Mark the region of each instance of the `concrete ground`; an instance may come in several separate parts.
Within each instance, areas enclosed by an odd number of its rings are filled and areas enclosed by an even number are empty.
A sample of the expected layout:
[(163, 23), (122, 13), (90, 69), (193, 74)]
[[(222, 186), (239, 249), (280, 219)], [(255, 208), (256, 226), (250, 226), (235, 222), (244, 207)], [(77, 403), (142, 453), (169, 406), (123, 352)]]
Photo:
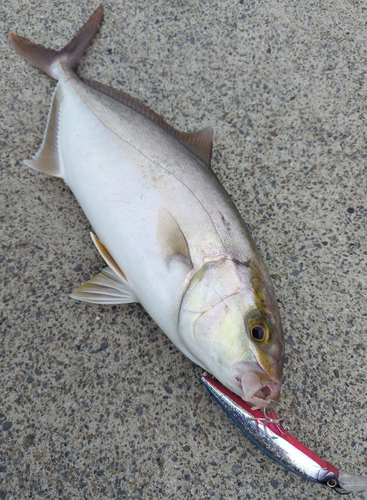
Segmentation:
[[(273, 277), (284, 323), (287, 350), (282, 398), (278, 410), (299, 440), (344, 471), (367, 475), (366, 373), (367, 323), (367, 203), (366, 199), (367, 35), (365, 2), (340, 0), (319, 2), (278, 0), (126, 1), (106, 0), (104, 25), (80, 66), (79, 73), (137, 96), (181, 130), (197, 130), (210, 125), (215, 129), (213, 168), (243, 214)], [(5, 40), (9, 30), (51, 47), (63, 47), (98, 5), (89, 1), (7, 0), (0, 9), (1, 42), (0, 103), (2, 253), (1, 284), (0, 500), (33, 498), (68, 499), (327, 499), (335, 495), (323, 487), (298, 478), (271, 461), (244, 438), (196, 379), (199, 370), (178, 351), (138, 305), (111, 307), (83, 304), (67, 297), (77, 286), (96, 274), (103, 264), (89, 237), (90, 226), (69, 189), (60, 180), (29, 170), (20, 161), (31, 158), (40, 146), (54, 82), (15, 54)]]

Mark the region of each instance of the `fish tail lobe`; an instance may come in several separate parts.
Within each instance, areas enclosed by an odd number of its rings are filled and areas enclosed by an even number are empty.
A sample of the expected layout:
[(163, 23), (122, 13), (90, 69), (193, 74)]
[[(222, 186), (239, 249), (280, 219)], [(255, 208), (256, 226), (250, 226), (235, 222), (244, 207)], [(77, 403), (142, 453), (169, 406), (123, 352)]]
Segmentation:
[(33, 65), (53, 78), (58, 80), (63, 70), (63, 65), (76, 71), (80, 60), (89, 45), (100, 27), (103, 17), (104, 5), (100, 5), (85, 24), (74, 37), (62, 50), (58, 51), (50, 49), (32, 42), (26, 38), (19, 36), (11, 32), (8, 33), (8, 41), (17, 53)]

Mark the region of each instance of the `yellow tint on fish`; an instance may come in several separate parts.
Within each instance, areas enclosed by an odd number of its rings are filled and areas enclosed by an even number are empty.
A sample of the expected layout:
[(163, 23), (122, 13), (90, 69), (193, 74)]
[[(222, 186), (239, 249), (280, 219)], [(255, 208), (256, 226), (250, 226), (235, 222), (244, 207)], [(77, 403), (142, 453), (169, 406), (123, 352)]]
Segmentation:
[(279, 397), (284, 353), (283, 334), (276, 298), (264, 264), (238, 211), (210, 167), (213, 134), (210, 128), (194, 133), (183, 133), (173, 128), (149, 108), (128, 95), (98, 82), (80, 79), (76, 73), (78, 62), (101, 25), (104, 7), (100, 6), (68, 45), (60, 51), (45, 48), (12, 33), (8, 37), (10, 43), (20, 55), (58, 81), (53, 97), (45, 133), (41, 148), (27, 165), (46, 174), (62, 178), (73, 192), (97, 235), (93, 235), (93, 241), (107, 265), (99, 274), (80, 287), (71, 295), (75, 298), (94, 303), (109, 304), (140, 303), (177, 347), (193, 361), (214, 375), (219, 381), (251, 403), (264, 407)]

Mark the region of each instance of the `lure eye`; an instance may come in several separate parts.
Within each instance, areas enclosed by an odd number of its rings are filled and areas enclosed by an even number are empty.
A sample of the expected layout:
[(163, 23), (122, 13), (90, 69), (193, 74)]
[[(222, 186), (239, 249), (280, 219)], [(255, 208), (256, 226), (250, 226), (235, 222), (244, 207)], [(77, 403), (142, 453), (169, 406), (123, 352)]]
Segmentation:
[(251, 332), (251, 336), (252, 336), (254, 340), (259, 341), (263, 341), (265, 337), (265, 333), (263, 328), (260, 326), (256, 326), (252, 328)]

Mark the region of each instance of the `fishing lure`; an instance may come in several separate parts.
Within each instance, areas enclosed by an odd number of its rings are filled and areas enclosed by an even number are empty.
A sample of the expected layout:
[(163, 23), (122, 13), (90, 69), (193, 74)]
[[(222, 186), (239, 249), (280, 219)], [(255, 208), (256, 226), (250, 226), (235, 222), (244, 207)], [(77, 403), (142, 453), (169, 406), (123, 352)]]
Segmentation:
[(210, 376), (205, 374), (199, 377), (204, 386), (248, 439), (254, 443), (259, 449), (285, 468), (307, 479), (327, 486), (334, 491), (343, 495), (355, 492), (355, 493), (367, 490), (367, 477), (352, 475), (342, 472), (338, 468), (321, 458), (291, 435), (286, 427), (273, 411), (268, 413), (265, 408), (260, 411), (244, 401)]

